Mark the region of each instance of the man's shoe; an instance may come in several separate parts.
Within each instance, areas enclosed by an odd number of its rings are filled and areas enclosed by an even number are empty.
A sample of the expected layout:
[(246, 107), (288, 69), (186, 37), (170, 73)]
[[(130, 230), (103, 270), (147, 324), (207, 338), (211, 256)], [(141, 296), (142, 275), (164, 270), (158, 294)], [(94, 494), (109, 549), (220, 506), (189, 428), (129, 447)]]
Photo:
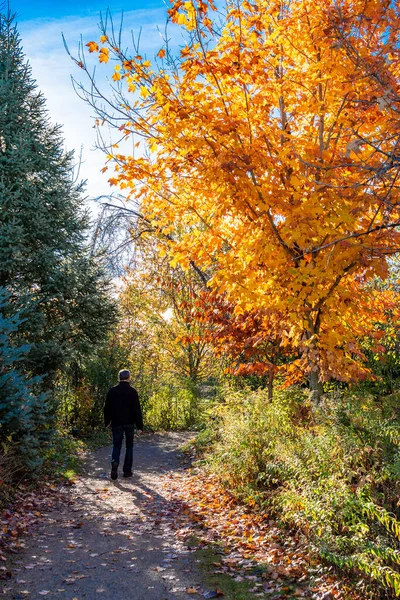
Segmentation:
[(124, 472), (123, 477), (126, 478), (132, 477), (133, 475), (132, 471), (128, 471), (130, 472)]
[(111, 478), (112, 480), (116, 480), (118, 477), (118, 462), (113, 461), (111, 464)]

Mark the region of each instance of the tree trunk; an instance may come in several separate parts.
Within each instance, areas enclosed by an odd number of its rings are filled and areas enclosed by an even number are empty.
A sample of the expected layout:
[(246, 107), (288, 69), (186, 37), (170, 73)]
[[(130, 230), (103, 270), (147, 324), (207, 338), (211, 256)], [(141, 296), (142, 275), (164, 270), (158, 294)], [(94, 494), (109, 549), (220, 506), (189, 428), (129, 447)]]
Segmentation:
[(274, 373), (273, 368), (271, 368), (269, 369), (268, 380), (268, 398), (269, 402), (272, 402), (273, 396), (273, 391)]
[(309, 383), (311, 392), (311, 399), (314, 404), (319, 404), (321, 397), (323, 393), (323, 387), (321, 382), (319, 378), (319, 373), (320, 375), (319, 368), (315, 364), (310, 371), (309, 379)]
[(309, 329), (305, 333), (305, 339), (309, 341), (307, 349), (309, 370), (310, 368), (309, 377), (309, 385), (311, 392), (311, 399), (314, 405), (318, 405), (321, 399), (323, 392), (323, 388), (320, 376), (320, 368), (318, 362), (318, 351), (317, 342), (320, 326), (321, 310), (319, 309), (314, 320), (310, 314), (308, 318)]

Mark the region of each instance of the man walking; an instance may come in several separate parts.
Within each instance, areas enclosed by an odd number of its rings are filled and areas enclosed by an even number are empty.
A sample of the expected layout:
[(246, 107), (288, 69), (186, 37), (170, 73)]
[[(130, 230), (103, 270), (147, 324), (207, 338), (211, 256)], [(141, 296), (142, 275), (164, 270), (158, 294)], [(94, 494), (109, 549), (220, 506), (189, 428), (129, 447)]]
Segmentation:
[(129, 370), (121, 370), (119, 373), (119, 383), (110, 389), (107, 396), (104, 408), (104, 419), (106, 428), (111, 425), (113, 434), (113, 448), (111, 460), (111, 479), (115, 481), (118, 477), (118, 469), (123, 438), (125, 433), (126, 450), (123, 468), (123, 473), (124, 477), (132, 477), (133, 449), (134, 427), (136, 425), (139, 436), (142, 433), (143, 425), (142, 415), (138, 393), (130, 384), (130, 374)]

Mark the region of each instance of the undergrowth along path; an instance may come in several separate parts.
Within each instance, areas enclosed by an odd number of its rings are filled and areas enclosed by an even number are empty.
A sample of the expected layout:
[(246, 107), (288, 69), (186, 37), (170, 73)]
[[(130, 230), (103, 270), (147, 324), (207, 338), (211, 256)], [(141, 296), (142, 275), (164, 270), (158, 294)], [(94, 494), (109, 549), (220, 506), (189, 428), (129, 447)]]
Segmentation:
[[(197, 552), (197, 556), (205, 555), (206, 560), (202, 561), (204, 571), (207, 567), (206, 579), (209, 587), (215, 584), (223, 590), (229, 600), (247, 600), (253, 598), (262, 598), (272, 600), (293, 600), (297, 598), (311, 598), (315, 600), (365, 600), (378, 598), (373, 594), (359, 593), (348, 579), (341, 577), (331, 568), (322, 565), (315, 553), (311, 553), (309, 540), (302, 533), (281, 528), (267, 512), (259, 510), (253, 503), (246, 505), (237, 500), (229, 491), (223, 488), (214, 474), (202, 465), (174, 474), (170, 479), (169, 488), (171, 497), (181, 502), (187, 519), (176, 530), (177, 537), (187, 539), (190, 532), (195, 538), (198, 548), (203, 548), (203, 552)], [(211, 561), (206, 559), (212, 547), (216, 551)], [(236, 584), (232, 587), (229, 580)]]

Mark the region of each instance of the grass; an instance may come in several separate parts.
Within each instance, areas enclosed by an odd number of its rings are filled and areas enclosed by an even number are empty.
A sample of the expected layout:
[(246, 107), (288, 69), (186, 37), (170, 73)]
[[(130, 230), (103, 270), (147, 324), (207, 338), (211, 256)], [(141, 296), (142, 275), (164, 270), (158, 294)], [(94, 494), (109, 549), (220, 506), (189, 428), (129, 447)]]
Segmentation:
[[(195, 556), (203, 573), (204, 580), (206, 585), (210, 591), (218, 591), (220, 596), (227, 600), (248, 600), (254, 596), (249, 590), (255, 587), (255, 581), (251, 580), (241, 581), (235, 581), (234, 577), (223, 573), (214, 573), (220, 563), (221, 557), (225, 552), (219, 545), (208, 545), (197, 550)], [(297, 585), (293, 580), (286, 581), (284, 577), (281, 588), (267, 595), (262, 586), (259, 586), (259, 591), (265, 599), (267, 597), (274, 598), (284, 598), (288, 600), (298, 600), (299, 596), (295, 592)], [(268, 565), (260, 564), (246, 570), (244, 574), (250, 576), (255, 575), (259, 578), (258, 582), (263, 581), (263, 574), (268, 572)]]
[(99, 448), (103, 447), (112, 443), (112, 438), (111, 429), (105, 430), (95, 430), (90, 432), (86, 435), (81, 438), (85, 446), (85, 449), (89, 451), (94, 451)]
[(56, 477), (71, 482), (83, 471), (83, 458), (86, 452), (93, 451), (111, 443), (111, 435), (109, 431), (99, 430), (94, 430), (79, 438), (75, 438), (68, 433), (59, 432), (55, 437), (47, 455), (44, 467), (44, 473), (51, 478)]
[[(249, 589), (254, 586), (254, 583), (249, 581), (241, 582), (236, 582), (231, 576), (224, 574), (215, 574), (216, 564), (220, 562), (221, 553), (223, 553), (219, 546), (209, 546), (200, 548), (195, 552), (195, 557), (199, 564), (204, 576), (204, 581), (210, 590), (218, 590), (223, 593), (220, 595), (226, 600), (249, 600)], [(197, 540), (192, 539), (190, 543), (191, 545), (200, 543)]]

